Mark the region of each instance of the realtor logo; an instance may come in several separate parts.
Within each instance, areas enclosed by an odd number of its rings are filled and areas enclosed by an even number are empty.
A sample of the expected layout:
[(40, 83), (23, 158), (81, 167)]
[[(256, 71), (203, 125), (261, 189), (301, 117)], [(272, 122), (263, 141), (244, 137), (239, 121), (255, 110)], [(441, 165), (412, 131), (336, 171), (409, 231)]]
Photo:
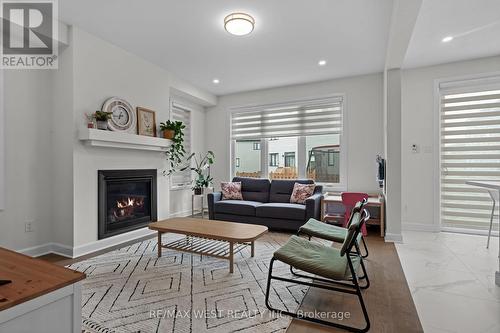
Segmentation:
[(34, 1), (25, 1), (1, 0), (1, 7), (0, 16), (2, 19), (1, 68), (22, 69), (57, 69), (57, 64), (58, 49), (57, 34), (58, 30), (57, 23), (57, 4), (54, 0)]

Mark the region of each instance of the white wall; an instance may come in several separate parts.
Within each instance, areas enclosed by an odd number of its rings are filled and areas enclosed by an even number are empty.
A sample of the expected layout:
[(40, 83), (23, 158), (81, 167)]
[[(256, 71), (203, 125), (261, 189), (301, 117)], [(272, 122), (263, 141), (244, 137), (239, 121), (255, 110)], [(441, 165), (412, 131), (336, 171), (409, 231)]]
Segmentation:
[(387, 94), (387, 110), (386, 114), (387, 120), (386, 133), (387, 137), (386, 142), (386, 200), (387, 204), (386, 215), (386, 240), (394, 241), (398, 242), (402, 240), (401, 232), (402, 228), (401, 223), (401, 135), (402, 96), (401, 89), (401, 69), (392, 69), (387, 71), (386, 82), (387, 86), (386, 90)]
[[(156, 111), (157, 123), (167, 120), (169, 116), (171, 79), (170, 73), (134, 55), (74, 27), (73, 32), (74, 62), (74, 129), (86, 127), (84, 114), (98, 110), (106, 98), (116, 96), (125, 98), (133, 107), (142, 106)], [(157, 182), (158, 188), (158, 219), (167, 218), (171, 212), (169, 207), (186, 212), (190, 197), (190, 190), (170, 194), (169, 179), (160, 173), (168, 167), (163, 153), (89, 147), (85, 146), (78, 140), (75, 129), (73, 158), (74, 174), (73, 182), (74, 186), (74, 246), (76, 247), (97, 241), (97, 171), (101, 169), (136, 169), (147, 168), (159, 170)], [(204, 113), (203, 108), (198, 108), (192, 112), (193, 152), (203, 149), (203, 135)]]
[(74, 74), (73, 61), (73, 47), (71, 44), (71, 34), (69, 37), (69, 45), (59, 49), (59, 68), (53, 72), (54, 77), (53, 86), (52, 131), (51, 145), (52, 149), (51, 153), (52, 161), (50, 178), (52, 182), (52, 191), (51, 193), (53, 201), (52, 214), (52, 242), (71, 248), (73, 247), (73, 139), (74, 135), (73, 120), (73, 78)]
[[(0, 211), (0, 246), (15, 249), (29, 248), (41, 244), (49, 242), (51, 238), (51, 212), (52, 202), (50, 194), (52, 183), (50, 178), (51, 154), (51, 127), (52, 89), (51, 85), (52, 75), (51, 71), (41, 70), (6, 70), (5, 75), (4, 95), (5, 127), (5, 155), (6, 191), (5, 210)], [(25, 224), (29, 220), (32, 224), (34, 232), (25, 233)]]
[(229, 180), (230, 174), (230, 160), (229, 129), (230, 123), (229, 108), (250, 105), (274, 103), (304, 98), (317, 97), (340, 93), (346, 94), (347, 137), (348, 161), (347, 169), (348, 173), (348, 190), (357, 191), (377, 192), (379, 190), (375, 178), (375, 155), (383, 152), (382, 112), (383, 102), (383, 75), (375, 74), (297, 85), (255, 91), (228, 95), (220, 97), (217, 106), (207, 109), (207, 144), (207, 149), (215, 151), (216, 161), (214, 168), (214, 177), (217, 182)]
[[(5, 71), (5, 132), (6, 154), (6, 209), (0, 212), (0, 246), (36, 254), (55, 249), (70, 254), (75, 250), (90, 249), (97, 242), (97, 169), (155, 168), (159, 170), (158, 183), (158, 218), (167, 218), (171, 212), (171, 206), (184, 212), (188, 204), (187, 197), (191, 190), (186, 190), (182, 196), (171, 196), (168, 178), (160, 175), (166, 166), (164, 155), (160, 153), (90, 147), (84, 146), (78, 139), (78, 130), (86, 126), (85, 113), (90, 113), (100, 108), (105, 99), (112, 96), (120, 96), (128, 100), (134, 107), (141, 106), (155, 110), (157, 114), (157, 123), (168, 119), (171, 91), (201, 105), (213, 105), (218, 99), (213, 95), (172, 77), (170, 73), (140, 58), (77, 28), (71, 27), (69, 31), (69, 45), (60, 49), (59, 70), (17, 71)], [(193, 150), (204, 151), (204, 107), (198, 107), (193, 113)], [(33, 224), (33, 232), (25, 233), (25, 221)]]
[(4, 78), (3, 69), (0, 69), (0, 210), (3, 210), (5, 206), (5, 139), (4, 130), (5, 126), (4, 115), (4, 86), (3, 88)]
[[(438, 147), (434, 133), (435, 120), (434, 115), (434, 83), (436, 79), (452, 78), (461, 76), (500, 71), (500, 56), (474, 60), (406, 70), (402, 71), (402, 199), (402, 212), (403, 228), (409, 229), (432, 230), (438, 230), (438, 222), (434, 218), (434, 213), (438, 205), (438, 197), (434, 187), (435, 181), (434, 177), (435, 161), (434, 152)], [(412, 154), (410, 148), (412, 144), (420, 145), (420, 153)]]

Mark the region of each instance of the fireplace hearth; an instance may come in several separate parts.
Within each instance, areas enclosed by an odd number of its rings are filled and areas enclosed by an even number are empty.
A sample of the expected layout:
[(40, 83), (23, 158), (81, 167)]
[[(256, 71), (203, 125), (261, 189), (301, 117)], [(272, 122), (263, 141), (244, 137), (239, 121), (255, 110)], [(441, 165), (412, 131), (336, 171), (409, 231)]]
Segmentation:
[(98, 170), (98, 238), (101, 239), (119, 234), (144, 227), (149, 223), (157, 220), (157, 185), (156, 181), (157, 169), (141, 169), (139, 170)]

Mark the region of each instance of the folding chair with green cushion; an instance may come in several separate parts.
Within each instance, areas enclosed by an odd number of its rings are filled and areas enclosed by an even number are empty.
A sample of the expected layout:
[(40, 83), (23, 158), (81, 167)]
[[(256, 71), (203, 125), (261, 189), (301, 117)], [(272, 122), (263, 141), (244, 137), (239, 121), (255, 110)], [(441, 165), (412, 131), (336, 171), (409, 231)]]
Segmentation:
[[(304, 234), (310, 237), (308, 238), (315, 237), (338, 243), (343, 243), (348, 232), (348, 229), (343, 227), (335, 226), (319, 221), (315, 219), (311, 218), (308, 222), (299, 228), (297, 235)], [(356, 203), (351, 212), (350, 222), (349, 220), (348, 227), (352, 222), (352, 217), (355, 212), (359, 212), (363, 209), (367, 202), (366, 198), (365, 200)], [(358, 244), (361, 240), (365, 249), (365, 255), (361, 255), (364, 258), (368, 257), (368, 251), (366, 243), (361, 233), (357, 237)]]
[[(361, 289), (368, 288), (369, 280), (359, 251), (359, 247), (356, 241), (363, 225), (369, 217), (368, 211), (358, 211), (352, 214), (352, 220), (341, 248), (339, 249), (312, 242), (297, 236), (293, 236), (279, 249), (275, 252), (270, 263), (266, 294), (266, 306), (270, 309), (297, 318), (321, 324), (340, 328), (355, 332), (367, 332), (370, 327), (369, 317), (362, 296)], [(272, 279), (288, 282), (329, 290), (356, 295), (360, 303), (366, 324), (364, 328), (358, 328), (328, 321), (319, 318), (305, 317), (289, 311), (272, 308), (269, 302), (270, 288)], [(291, 279), (273, 275), (273, 265), (276, 260), (280, 261), (291, 266), (292, 273), (301, 279)], [(360, 267), (364, 270), (366, 285), (361, 287), (358, 282), (357, 272)], [(293, 268), (310, 274), (300, 274), (293, 272)], [(312, 279), (313, 282), (302, 281), (303, 278)]]

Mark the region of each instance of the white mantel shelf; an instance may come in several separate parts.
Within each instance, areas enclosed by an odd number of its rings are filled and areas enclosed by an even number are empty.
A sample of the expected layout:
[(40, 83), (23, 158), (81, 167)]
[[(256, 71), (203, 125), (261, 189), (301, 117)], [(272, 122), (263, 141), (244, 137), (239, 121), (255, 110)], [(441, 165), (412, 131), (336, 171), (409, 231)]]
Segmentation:
[(105, 147), (112, 148), (129, 149), (151, 151), (162, 152), (166, 151), (173, 141), (161, 138), (144, 136), (127, 133), (85, 128), (79, 131), (79, 138), (86, 146)]

